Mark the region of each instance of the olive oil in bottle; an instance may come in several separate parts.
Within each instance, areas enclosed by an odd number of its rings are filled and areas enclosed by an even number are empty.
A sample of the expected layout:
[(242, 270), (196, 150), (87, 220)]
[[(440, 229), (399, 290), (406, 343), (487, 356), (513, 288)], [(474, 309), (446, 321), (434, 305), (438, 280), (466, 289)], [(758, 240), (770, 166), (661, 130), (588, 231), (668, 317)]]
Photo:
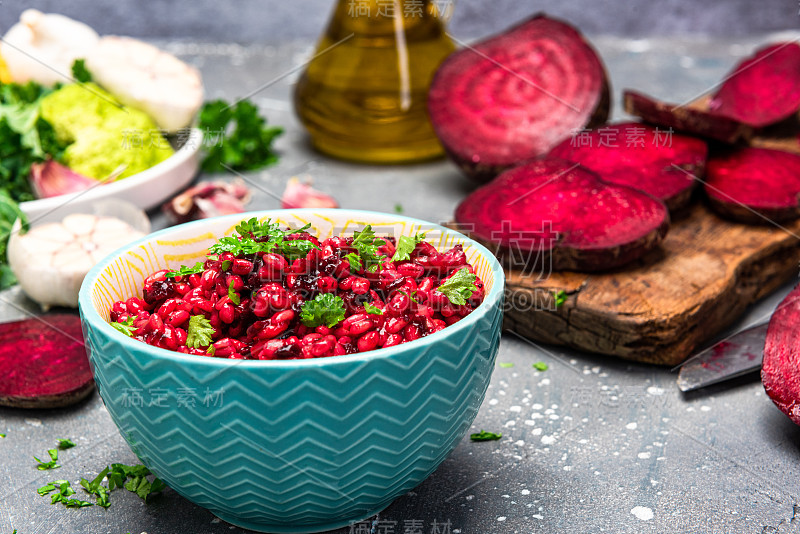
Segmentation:
[(343, 159), (371, 163), (403, 163), (430, 159), (443, 155), (443, 150), (431, 127), (427, 112), (427, 93), (433, 74), (443, 59), (454, 50), (433, 4), (428, 0), (338, 0), (332, 19), (313, 57), (295, 88), (295, 106), (297, 114), (309, 132), (312, 144), (323, 153)]

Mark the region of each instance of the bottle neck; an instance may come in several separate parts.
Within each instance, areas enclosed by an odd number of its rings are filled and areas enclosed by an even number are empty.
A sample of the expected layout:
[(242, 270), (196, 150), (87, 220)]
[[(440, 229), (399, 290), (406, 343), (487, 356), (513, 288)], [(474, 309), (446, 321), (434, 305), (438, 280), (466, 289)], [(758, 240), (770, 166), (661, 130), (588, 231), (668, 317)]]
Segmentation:
[(334, 16), (338, 32), (345, 35), (353, 34), (365, 36), (377, 36), (396, 32), (400, 26), (408, 31), (417, 26), (430, 23), (438, 18), (435, 3), (428, 0), (339, 0)]

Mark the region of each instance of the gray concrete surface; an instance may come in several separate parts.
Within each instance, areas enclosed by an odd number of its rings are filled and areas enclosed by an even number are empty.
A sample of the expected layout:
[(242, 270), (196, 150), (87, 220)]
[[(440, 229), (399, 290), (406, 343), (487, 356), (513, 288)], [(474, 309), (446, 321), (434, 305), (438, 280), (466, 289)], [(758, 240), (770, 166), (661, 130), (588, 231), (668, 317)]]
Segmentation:
[[(499, 442), (473, 443), (466, 438), (433, 475), (367, 524), (335, 533), (416, 534), (613, 533), (797, 533), (800, 518), (793, 518), (800, 501), (800, 428), (779, 412), (765, 395), (756, 375), (690, 395), (680, 395), (675, 385), (676, 374), (667, 369), (532, 343), (505, 333), (497, 361), (514, 365), (496, 368), (485, 400), (472, 429), (503, 432)], [(133, 463), (137, 460), (119, 435), (97, 394), (73, 408), (47, 411), (0, 410), (0, 475), (0, 532), (123, 534), (216, 534), (241, 532), (168, 490), (147, 505), (128, 491), (115, 491), (110, 508), (65, 509), (36, 494), (36, 488), (56, 477), (77, 481), (114, 462)], [(244, 176), (253, 189), (252, 209), (275, 208), (287, 178), (298, 173), (312, 175), (318, 188), (333, 193), (344, 207), (391, 211), (399, 202), (407, 215), (444, 222), (471, 186), (447, 161), (404, 167), (362, 166), (333, 161), (311, 151), (290, 107), (291, 76), (268, 87), (254, 97), (272, 121), (288, 129), (277, 144), (283, 156), (276, 167)], [(777, 36), (763, 35), (747, 39), (669, 39), (627, 40), (609, 37), (594, 39), (613, 79), (617, 104), (621, 87), (636, 87), (680, 102), (706, 90), (742, 55)], [(210, 96), (238, 97), (284, 74), (303, 61), (311, 49), (310, 41), (276, 46), (247, 46), (161, 43), (202, 69)], [(37, 471), (32, 455), (46, 454), (57, 438), (72, 438), (79, 446), (61, 453), (62, 468), (54, 472)], [(16, 289), (0, 293), (0, 320), (18, 319), (36, 307)], [(788, 285), (753, 308), (734, 329), (769, 314), (788, 289)], [(531, 368), (539, 360), (550, 366), (544, 373)], [(154, 227), (166, 224), (154, 211)]]
[[(516, 21), (540, 10), (570, 21), (587, 33), (635, 36), (702, 34), (732, 37), (798, 27), (798, 2), (794, 0), (614, 0), (542, 0), (534, 2), (513, 0), (436, 0), (440, 2), (456, 2), (450, 31), (464, 38), (480, 36), (501, 30)], [(0, 5), (0, 28), (6, 29), (26, 6), (63, 13), (88, 23), (100, 32), (155, 38), (169, 38), (248, 43), (260, 42), (275, 43), (291, 39), (313, 39), (322, 31), (333, 5), (333, 0), (118, 0), (4, 0)]]

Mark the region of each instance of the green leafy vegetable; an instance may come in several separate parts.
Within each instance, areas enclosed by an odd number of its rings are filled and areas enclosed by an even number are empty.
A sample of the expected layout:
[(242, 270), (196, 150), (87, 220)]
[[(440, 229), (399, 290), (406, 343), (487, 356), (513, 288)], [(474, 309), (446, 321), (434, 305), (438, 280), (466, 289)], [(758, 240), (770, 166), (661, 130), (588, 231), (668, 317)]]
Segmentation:
[(110, 467), (106, 467), (91, 482), (84, 478), (80, 478), (80, 484), (84, 489), (88, 493), (96, 496), (96, 504), (104, 508), (108, 508), (110, 505), (110, 490), (104, 486), (101, 485), (102, 481), (110, 471)]
[(548, 369), (548, 365), (546, 363), (542, 362), (537, 362), (533, 364), (533, 368), (537, 370), (542, 372), (547, 370)]
[(366, 312), (370, 314), (378, 315), (382, 315), (385, 313), (380, 308), (369, 303), (365, 303), (364, 306)]
[(304, 232), (310, 227), (310, 223), (299, 229), (281, 230), (277, 223), (272, 223), (269, 219), (264, 222), (259, 222), (255, 217), (247, 221), (243, 221), (235, 227), (236, 235), (220, 238), (218, 242), (210, 247), (209, 251), (214, 254), (219, 254), (223, 252), (229, 252), (235, 256), (252, 255), (259, 253), (269, 253), (277, 250), (285, 255), (290, 260), (305, 256), (310, 250), (318, 248), (313, 242), (303, 239), (286, 240), (287, 236)]
[[(16, 277), (7, 262), (7, 242), (15, 222), (19, 217), (22, 223), (21, 229), (27, 229), (27, 219), (15, 200), (11, 198), (9, 192), (0, 186), (0, 290), (13, 286), (17, 283)], [(0, 168), (0, 183), (3, 183), (2, 173)], [(0, 147), (0, 152), (2, 152), (2, 147)]]
[(272, 147), (273, 140), (284, 132), (281, 127), (268, 127), (266, 119), (260, 116), (257, 107), (246, 99), (230, 105), (222, 100), (206, 101), (199, 114), (199, 128), (204, 131), (207, 138), (204, 142), (205, 156), (201, 164), (202, 170), (208, 172), (225, 172), (231, 169), (238, 171), (258, 169), (277, 162), (278, 157)]
[(68, 439), (58, 439), (58, 448), (62, 450), (70, 449), (71, 448), (76, 446), (76, 445), (72, 440)]
[(130, 316), (127, 320), (120, 322), (114, 322), (110, 323), (112, 327), (129, 337), (133, 337), (136, 329), (133, 325), (134, 318)]
[(556, 292), (553, 292), (553, 296), (556, 308), (560, 307), (567, 299), (568, 297), (568, 293), (564, 290), (560, 290)]
[(319, 247), (309, 240), (299, 239), (292, 240), (286, 240), (281, 243), (281, 253), (285, 256), (288, 261), (292, 261), (296, 259), (305, 257), (313, 249), (318, 249)]
[(111, 470), (108, 474), (109, 486), (111, 490), (122, 487), (136, 494), (141, 498), (145, 500), (151, 495), (159, 492), (167, 487), (160, 479), (156, 478), (151, 483), (146, 477), (151, 474), (150, 470), (143, 465), (130, 466), (116, 463), (111, 465)]
[(498, 440), (502, 438), (502, 433), (498, 433), (488, 432), (483, 430), (478, 433), (474, 433), (470, 434), (470, 439), (473, 441), (489, 441)]
[(166, 272), (165, 277), (169, 278), (173, 278), (179, 276), (183, 277), (201, 273), (204, 271), (204, 262), (198, 262), (193, 266), (182, 266), (176, 271)]
[(209, 346), (211, 344), (213, 335), (215, 330), (208, 319), (202, 315), (195, 315), (190, 317), (189, 324), (187, 331), (187, 335), (186, 346), (192, 348), (200, 348)]
[(38, 462), (37, 469), (40, 470), (46, 470), (53, 469), (62, 467), (57, 463), (58, 457), (58, 449), (49, 449), (48, 453), (51, 459), (50, 461), (46, 462), (41, 460), (34, 456), (33, 458)]
[(514, 363), (510, 362), (500, 362), (498, 365), (502, 368), (510, 368), (514, 367)]
[(228, 287), (228, 296), (232, 303), (237, 306), (240, 304), (240, 299), (239, 295), (235, 292), (234, 285), (235, 285), (232, 279)]
[(73, 63), (71, 67), (72, 77), (78, 82), (83, 83), (92, 82), (92, 76), (86, 67), (84, 59), (76, 59)]
[(342, 321), (345, 317), (346, 309), (343, 301), (340, 297), (327, 293), (318, 295), (312, 300), (306, 301), (302, 306), (300, 316), (300, 320), (305, 326), (313, 328), (323, 325), (332, 328)]
[(42, 496), (55, 492), (51, 496), (51, 504), (62, 503), (65, 507), (72, 508), (79, 508), (92, 506), (92, 503), (75, 498), (68, 498), (76, 493), (67, 480), (57, 480), (37, 489), (37, 493)]
[(476, 275), (469, 272), (468, 268), (464, 267), (456, 272), (446, 281), (436, 289), (446, 296), (453, 305), (464, 305), (472, 295), (476, 289), (474, 284), (477, 279)]
[(410, 255), (415, 249), (417, 244), (423, 241), (425, 237), (425, 233), (419, 233), (413, 236), (401, 236), (398, 240), (395, 252), (390, 261), (402, 261), (410, 259)]
[(376, 237), (371, 225), (367, 225), (363, 230), (354, 232), (353, 239), (350, 246), (356, 250), (357, 255), (352, 253), (346, 255), (345, 257), (351, 265), (351, 269), (355, 272), (364, 268), (369, 272), (375, 272), (380, 268), (383, 255), (379, 255), (377, 249), (381, 246), (385, 244), (385, 241)]

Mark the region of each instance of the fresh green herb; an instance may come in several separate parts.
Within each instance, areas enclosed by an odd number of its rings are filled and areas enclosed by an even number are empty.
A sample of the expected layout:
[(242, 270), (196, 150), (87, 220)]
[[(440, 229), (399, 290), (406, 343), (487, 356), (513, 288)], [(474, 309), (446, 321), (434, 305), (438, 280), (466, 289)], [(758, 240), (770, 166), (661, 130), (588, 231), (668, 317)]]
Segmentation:
[(62, 450), (65, 450), (76, 446), (76, 445), (72, 440), (68, 439), (58, 439), (58, 448)]
[(51, 459), (50, 461), (46, 462), (43, 461), (34, 456), (34, 459), (38, 462), (37, 469), (42, 470), (46, 470), (53, 469), (62, 467), (57, 463), (58, 457), (58, 449), (49, 449), (48, 453)]
[(85, 478), (81, 478), (80, 484), (86, 492), (96, 496), (96, 504), (104, 508), (108, 508), (110, 505), (110, 490), (104, 486), (101, 485), (102, 481), (110, 471), (110, 467), (107, 467), (102, 471), (90, 482)]
[(232, 303), (237, 306), (240, 304), (240, 299), (239, 295), (235, 292), (234, 285), (234, 280), (231, 280), (228, 287), (228, 296)]
[(446, 296), (453, 305), (464, 305), (476, 290), (475, 283), (477, 279), (476, 275), (469, 272), (468, 268), (464, 267), (456, 272), (446, 281), (436, 289)]
[(32, 201), (34, 197), (28, 180), (32, 163), (44, 162), (47, 156), (59, 161), (67, 145), (56, 138), (52, 125), (40, 116), (40, 104), (42, 99), (53, 90), (33, 82), (23, 84), (9, 83), (0, 85), (0, 190), (4, 190), (15, 202)]
[(225, 260), (221, 262), (221, 267), (223, 271), (227, 271), (231, 268), (232, 264), (232, 261), (230, 260)]
[(415, 296), (417, 292), (416, 290), (412, 291), (410, 294), (404, 290), (398, 290), (398, 292), (402, 294), (407, 296), (411, 301), (415, 303), (420, 304), (420, 303), (415, 297)]
[(502, 368), (510, 368), (514, 367), (514, 363), (510, 362), (500, 362), (498, 365)]
[(71, 70), (73, 78), (78, 82), (83, 83), (87, 83), (92, 81), (92, 76), (86, 67), (84, 59), (76, 59), (71, 66)]
[(488, 432), (483, 430), (478, 433), (474, 433), (470, 434), (470, 439), (473, 441), (489, 441), (498, 440), (502, 438), (502, 433), (498, 433)]
[(208, 319), (202, 315), (195, 315), (190, 317), (189, 324), (187, 331), (187, 335), (186, 346), (192, 348), (200, 348), (209, 346), (211, 344), (213, 335), (215, 330)]
[(364, 306), (366, 312), (370, 314), (378, 315), (382, 315), (385, 313), (379, 307), (375, 306), (370, 303), (365, 303)]
[(2, 433), (4, 434), (0, 434), (0, 438), (6, 438), (6, 434)]
[(206, 352), (209, 356), (215, 356), (215, 348), (213, 344), (211, 346), (210, 344)]
[(385, 245), (385, 241), (376, 237), (371, 225), (367, 225), (363, 230), (354, 232), (353, 239), (350, 246), (356, 250), (359, 261), (354, 260), (355, 255), (351, 253), (345, 256), (350, 264), (352, 269), (357, 266), (354, 272), (365, 268), (369, 272), (375, 272), (381, 267), (381, 261), (385, 256), (378, 254), (377, 249), (381, 246)]
[(110, 323), (112, 327), (129, 337), (133, 337), (133, 335), (136, 329), (133, 325), (134, 317), (129, 317), (128, 319), (122, 322), (114, 322)]
[[(0, 290), (13, 286), (17, 283), (16, 277), (7, 262), (6, 248), (8, 239), (11, 234), (14, 223), (17, 219), (21, 220), (23, 230), (27, 230), (27, 219), (17, 203), (11, 196), (9, 192), (0, 186)], [(0, 183), (3, 183), (4, 179), (2, 175), (2, 161), (0, 161)], [(0, 146), (0, 153), (2, 153), (2, 146)]]
[(72, 508), (79, 508), (92, 506), (92, 503), (75, 498), (68, 498), (76, 493), (67, 480), (57, 480), (37, 489), (37, 493), (42, 496), (55, 492), (51, 496), (51, 504), (62, 503), (65, 507)]
[(179, 276), (184, 277), (189, 275), (202, 273), (204, 270), (204, 262), (197, 262), (193, 267), (186, 266), (182, 266), (176, 271), (166, 272), (165, 277), (169, 278), (173, 278)]
[(204, 142), (205, 155), (201, 165), (203, 172), (226, 172), (230, 170), (240, 171), (258, 169), (272, 164), (278, 161), (278, 157), (272, 147), (273, 140), (284, 132), (281, 127), (268, 127), (266, 119), (260, 116), (257, 107), (248, 100), (244, 99), (233, 104), (229, 104), (221, 100), (210, 101), (205, 103), (199, 113), (199, 127), (209, 139)]
[(111, 470), (107, 475), (109, 482), (109, 490), (122, 487), (136, 494), (141, 498), (145, 500), (151, 495), (159, 492), (167, 487), (160, 479), (156, 478), (151, 483), (146, 477), (151, 474), (150, 470), (143, 465), (130, 466), (123, 464), (115, 464), (111, 464)]
[(286, 240), (287, 236), (304, 232), (310, 227), (310, 223), (299, 229), (291, 229), (286, 231), (280, 230), (279, 225), (268, 220), (260, 223), (256, 217), (247, 221), (243, 221), (235, 227), (236, 235), (221, 238), (218, 242), (209, 248), (210, 252), (216, 254), (224, 252), (229, 252), (235, 256), (252, 255), (259, 253), (270, 253), (277, 249), (285, 255), (290, 261), (306, 255), (310, 250), (318, 247), (306, 239)]
[(537, 370), (542, 372), (547, 370), (548, 369), (548, 365), (546, 363), (542, 362), (537, 362), (533, 364), (533, 368)]
[(563, 303), (567, 300), (568, 296), (567, 292), (564, 290), (560, 290), (556, 292), (553, 292), (553, 296), (555, 303), (556, 308), (560, 307)]
[(352, 272), (359, 272), (362, 268), (362, 264), (361, 259), (359, 255), (355, 253), (347, 253), (344, 257), (348, 262), (350, 266)]
[(394, 206), (394, 212), (398, 214), (402, 214), (404, 211), (403, 207), (400, 203), (396, 203)]
[(345, 318), (346, 311), (344, 302), (340, 297), (327, 293), (318, 295), (312, 300), (306, 301), (302, 306), (300, 316), (301, 323), (306, 326), (312, 328), (324, 325), (331, 329)]
[(415, 249), (417, 244), (423, 241), (425, 237), (425, 233), (418, 233), (413, 236), (401, 236), (398, 240), (395, 252), (390, 261), (402, 261), (410, 259), (410, 255)]

